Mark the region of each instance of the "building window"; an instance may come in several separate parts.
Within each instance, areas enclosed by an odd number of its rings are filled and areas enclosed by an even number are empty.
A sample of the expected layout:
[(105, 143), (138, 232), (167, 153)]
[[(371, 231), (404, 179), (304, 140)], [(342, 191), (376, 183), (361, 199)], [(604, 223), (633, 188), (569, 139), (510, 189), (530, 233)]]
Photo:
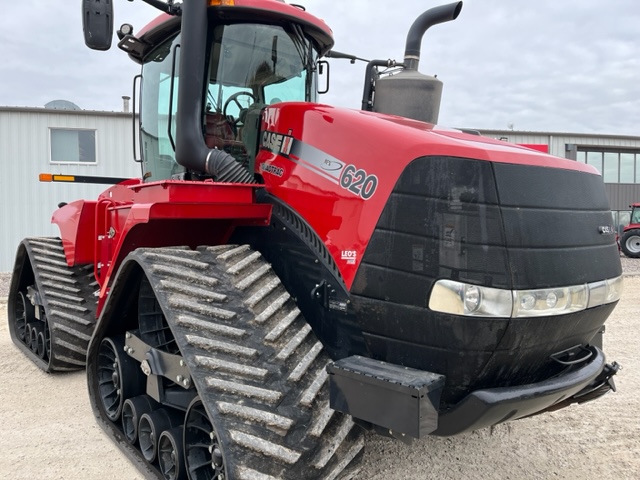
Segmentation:
[(619, 161), (619, 153), (608, 152), (604, 152), (604, 158), (603, 181), (606, 183), (619, 183), (619, 172), (620, 168)]
[(51, 163), (96, 163), (96, 130), (67, 129), (50, 128), (51, 152)]
[(602, 152), (587, 152), (587, 164), (594, 166), (602, 175), (603, 169), (603, 156)]
[[(631, 153), (620, 153), (620, 183), (626, 183), (631, 184), (635, 182), (635, 154)], [(638, 156), (640, 161), (640, 154), (639, 156)]]
[(577, 161), (591, 165), (595, 167), (602, 174), (604, 183), (613, 184), (640, 184), (640, 152), (624, 151), (615, 151), (602, 149), (591, 147), (579, 147), (577, 154)]

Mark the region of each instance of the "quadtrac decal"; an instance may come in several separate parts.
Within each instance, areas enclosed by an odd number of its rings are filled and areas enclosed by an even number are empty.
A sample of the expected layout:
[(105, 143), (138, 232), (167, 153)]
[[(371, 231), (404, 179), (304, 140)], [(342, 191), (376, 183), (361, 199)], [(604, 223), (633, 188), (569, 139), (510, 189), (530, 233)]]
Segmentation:
[[(265, 131), (262, 138), (261, 147), (271, 152), (281, 156), (319, 175), (355, 195), (365, 200), (372, 198), (376, 191), (379, 183), (377, 176), (370, 174), (354, 165), (345, 163), (338, 159), (312, 146), (298, 140), (293, 137), (290, 130), (288, 136), (274, 132)], [(284, 169), (263, 163), (260, 167), (261, 171), (280, 177), (284, 175)]]

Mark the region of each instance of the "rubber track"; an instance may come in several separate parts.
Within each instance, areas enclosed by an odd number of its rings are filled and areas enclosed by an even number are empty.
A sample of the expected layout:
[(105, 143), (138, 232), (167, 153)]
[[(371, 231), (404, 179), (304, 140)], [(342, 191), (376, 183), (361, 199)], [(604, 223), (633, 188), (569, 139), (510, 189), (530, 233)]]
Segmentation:
[[(86, 356), (88, 344), (96, 324), (96, 297), (94, 293), (98, 287), (93, 274), (93, 265), (87, 265), (72, 267), (67, 266), (61, 240), (57, 238), (29, 238), (22, 241), (21, 246), (27, 251), (24, 260), (30, 262), (35, 278), (35, 285), (40, 294), (51, 333), (51, 357), (48, 362), (42, 360), (23, 343), (14, 339), (15, 343), (20, 347), (35, 364), (48, 373), (62, 372), (83, 369), (86, 364)], [(13, 297), (18, 292), (9, 292)]]
[(200, 249), (196, 251), (171, 249), (141, 249), (132, 254), (147, 275), (192, 375), (193, 381), (223, 443), (228, 480), (323, 479), (354, 478), (364, 445), (362, 432), (352, 419), (329, 408), (327, 366), (329, 358), (280, 281), (259, 253), (246, 246), (221, 246)]

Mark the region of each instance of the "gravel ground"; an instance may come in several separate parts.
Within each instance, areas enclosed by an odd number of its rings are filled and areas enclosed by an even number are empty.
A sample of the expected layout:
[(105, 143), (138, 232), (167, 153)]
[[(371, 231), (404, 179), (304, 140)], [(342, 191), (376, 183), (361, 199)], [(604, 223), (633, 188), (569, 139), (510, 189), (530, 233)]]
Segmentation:
[(8, 296), (10, 280), (11, 278), (11, 273), (0, 273), (0, 299), (4, 299)]
[[(409, 445), (369, 435), (360, 478), (369, 480), (482, 479), (567, 479), (594, 480), (598, 479), (635, 480), (640, 477), (640, 358), (637, 353), (640, 337), (640, 275), (640, 260), (625, 259), (622, 266), (628, 275), (622, 300), (607, 323), (605, 346), (609, 359), (618, 361), (624, 368), (616, 377), (618, 392), (591, 403), (451, 438), (429, 437)], [(4, 379), (0, 395), (0, 478), (23, 479), (124, 479), (139, 480), (143, 478), (102, 432), (92, 415), (88, 402), (84, 372), (54, 376), (45, 374), (32, 364), (13, 346), (9, 337), (6, 318), (6, 304), (0, 304), (0, 376)], [(8, 275), (0, 274), (0, 285), (5, 296)]]

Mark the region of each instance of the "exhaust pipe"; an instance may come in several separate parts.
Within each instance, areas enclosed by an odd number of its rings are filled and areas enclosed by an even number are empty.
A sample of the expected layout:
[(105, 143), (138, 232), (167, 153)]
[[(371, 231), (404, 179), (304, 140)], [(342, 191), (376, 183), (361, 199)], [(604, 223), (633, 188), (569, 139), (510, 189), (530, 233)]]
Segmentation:
[(404, 59), (405, 70), (418, 70), (420, 59), (421, 47), (422, 39), (427, 30), (434, 25), (451, 21), (456, 19), (462, 10), (463, 2), (458, 2), (433, 8), (428, 10), (418, 17), (409, 30), (407, 37)]
[[(407, 37), (404, 62), (404, 69), (398, 74), (381, 78), (375, 81), (375, 91), (372, 110), (376, 112), (402, 116), (408, 118), (437, 125), (439, 115), (443, 86), (442, 82), (435, 77), (421, 74), (418, 70), (420, 59), (421, 44), (424, 34), (431, 26), (456, 19), (460, 13), (463, 5), (461, 1), (429, 9), (418, 17), (409, 30)], [(368, 109), (371, 89), (365, 85), (365, 97), (362, 107)], [(367, 82), (372, 83), (372, 75), (368, 73)]]

